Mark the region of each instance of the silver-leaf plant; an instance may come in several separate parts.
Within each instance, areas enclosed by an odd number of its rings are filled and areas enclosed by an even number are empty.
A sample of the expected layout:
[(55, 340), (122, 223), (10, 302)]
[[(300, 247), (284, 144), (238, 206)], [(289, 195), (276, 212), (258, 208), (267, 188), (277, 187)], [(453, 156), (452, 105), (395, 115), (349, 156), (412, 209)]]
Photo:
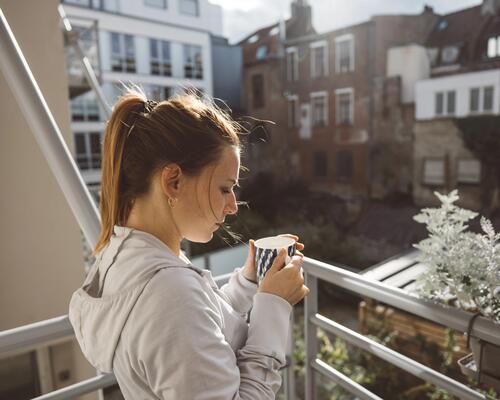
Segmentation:
[(459, 193), (455, 190), (446, 195), (435, 192), (442, 205), (438, 208), (426, 208), (413, 218), (418, 222), (427, 225), (428, 237), (413, 246), (420, 250), (419, 261), (423, 263), (429, 268), (417, 278), (416, 284), (417, 292), (421, 297), (453, 305), (469, 311), (478, 312), (500, 324), (500, 234), (495, 232), (491, 222), (482, 216), (480, 222), (483, 233), (475, 233), (468, 230), (468, 222), (479, 215), (475, 212), (458, 207), (455, 203), (459, 200)]

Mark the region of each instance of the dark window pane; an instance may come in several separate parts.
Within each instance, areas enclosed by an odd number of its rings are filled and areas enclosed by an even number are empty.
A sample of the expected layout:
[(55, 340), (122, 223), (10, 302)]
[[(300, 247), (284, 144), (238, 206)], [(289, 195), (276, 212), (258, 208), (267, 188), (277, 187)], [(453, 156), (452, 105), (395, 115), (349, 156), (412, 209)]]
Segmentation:
[(315, 152), (313, 157), (314, 165), (314, 176), (317, 177), (327, 177), (327, 153), (325, 152)]
[(75, 150), (77, 155), (86, 154), (87, 150), (87, 148), (85, 138), (85, 134), (81, 133), (75, 133)]
[(260, 108), (264, 107), (264, 82), (263, 75), (261, 74), (257, 74), (252, 76), (252, 90), (253, 104), (253, 108)]
[(151, 58), (157, 59), (158, 57), (158, 41), (155, 39), (150, 39), (150, 54)]
[(494, 88), (492, 87), (485, 87), (484, 89), (483, 108), (484, 111), (492, 111), (493, 109), (493, 100)]
[(38, 376), (38, 371), (35, 351), (23, 354), (7, 357), (0, 360), (0, 399), (7, 399), (11, 400), (24, 399), (30, 399), (41, 395), (40, 386)]
[(348, 151), (338, 151), (336, 159), (336, 169), (337, 169), (336, 173), (337, 181), (342, 182), (347, 182), (352, 179), (353, 171), (353, 160), (352, 153)]
[(470, 110), (471, 112), (475, 112), (479, 111), (479, 88), (475, 88), (470, 90)]
[(444, 107), (443, 103), (444, 99), (444, 96), (442, 92), (437, 92), (435, 98), (435, 111), (436, 115), (442, 115), (443, 113)]
[(447, 93), (447, 113), (450, 114), (454, 114), (455, 112), (455, 91), (450, 91), (448, 92)]

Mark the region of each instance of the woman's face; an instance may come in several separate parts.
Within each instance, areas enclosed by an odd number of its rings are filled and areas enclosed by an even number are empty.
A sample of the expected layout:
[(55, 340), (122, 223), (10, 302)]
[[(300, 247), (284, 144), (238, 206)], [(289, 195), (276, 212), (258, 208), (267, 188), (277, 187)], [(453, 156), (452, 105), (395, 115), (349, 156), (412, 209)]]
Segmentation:
[(217, 164), (206, 167), (198, 177), (186, 178), (184, 189), (175, 207), (179, 218), (181, 234), (183, 238), (195, 242), (205, 243), (211, 240), (213, 236), (213, 232), (219, 229), (219, 224), (223, 223), (227, 214), (236, 214), (237, 210), (236, 198), (233, 189), (238, 184), (240, 165), (240, 159), (239, 148), (232, 146), (225, 147)]

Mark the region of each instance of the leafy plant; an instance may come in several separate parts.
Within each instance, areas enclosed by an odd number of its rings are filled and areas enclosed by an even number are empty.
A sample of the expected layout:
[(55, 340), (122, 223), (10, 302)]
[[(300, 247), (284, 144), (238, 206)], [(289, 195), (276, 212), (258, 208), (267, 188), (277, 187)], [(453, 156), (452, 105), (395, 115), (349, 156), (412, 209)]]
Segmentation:
[(454, 305), (466, 310), (476, 311), (500, 324), (500, 234), (496, 233), (490, 221), (482, 216), (480, 223), (483, 233), (474, 233), (468, 230), (468, 222), (477, 216), (475, 212), (458, 207), (455, 203), (459, 200), (458, 192), (455, 190), (447, 195), (435, 193), (442, 205), (438, 208), (426, 208), (413, 218), (418, 222), (425, 224), (429, 233), (428, 237), (414, 246), (421, 251), (420, 261), (428, 266), (428, 270), (417, 279), (417, 290), (422, 297)]

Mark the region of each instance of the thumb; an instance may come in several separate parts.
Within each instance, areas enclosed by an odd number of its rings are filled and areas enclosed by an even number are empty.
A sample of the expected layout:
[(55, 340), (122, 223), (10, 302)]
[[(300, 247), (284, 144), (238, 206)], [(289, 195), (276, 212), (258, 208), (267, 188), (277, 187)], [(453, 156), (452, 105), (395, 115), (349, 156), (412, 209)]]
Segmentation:
[(270, 268), (268, 273), (271, 272), (271, 273), (275, 273), (282, 269), (285, 265), (286, 250), (285, 249), (281, 249), (278, 254), (278, 256), (274, 259), (273, 263)]

